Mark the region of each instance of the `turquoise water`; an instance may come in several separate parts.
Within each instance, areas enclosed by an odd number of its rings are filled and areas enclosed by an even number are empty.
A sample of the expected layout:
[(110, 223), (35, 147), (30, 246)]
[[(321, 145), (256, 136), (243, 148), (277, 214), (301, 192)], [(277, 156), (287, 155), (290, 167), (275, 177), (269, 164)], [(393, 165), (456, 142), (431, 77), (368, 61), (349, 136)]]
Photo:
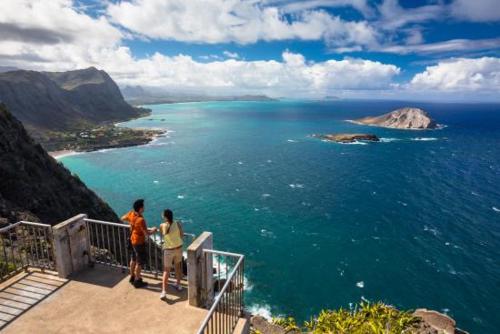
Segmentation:
[[(128, 122), (127, 126), (164, 128), (170, 130), (168, 136), (145, 146), (89, 153), (63, 158), (63, 163), (100, 195), (120, 214), (126, 211), (135, 198), (146, 198), (146, 217), (149, 225), (159, 225), (161, 210), (168, 207), (184, 222), (186, 231), (197, 233), (206, 230), (214, 232), (216, 249), (246, 253), (246, 274), (249, 284), (246, 300), (247, 307), (274, 315), (291, 314), (304, 321), (323, 308), (348, 307), (362, 299), (381, 300), (402, 308), (426, 307), (446, 312), (456, 319), (459, 326), (474, 333), (492, 333), (499, 327), (500, 267), (500, 105), (419, 104), (447, 127), (441, 130), (425, 131), (405, 131), (366, 127), (348, 123), (343, 120), (388, 111), (405, 105), (397, 102), (364, 102), (360, 101), (306, 102), (282, 101), (278, 102), (226, 102), (194, 103), (151, 106), (152, 116)], [(314, 133), (329, 133), (334, 132), (370, 132), (384, 138), (382, 143), (348, 145), (323, 142), (308, 136)]]

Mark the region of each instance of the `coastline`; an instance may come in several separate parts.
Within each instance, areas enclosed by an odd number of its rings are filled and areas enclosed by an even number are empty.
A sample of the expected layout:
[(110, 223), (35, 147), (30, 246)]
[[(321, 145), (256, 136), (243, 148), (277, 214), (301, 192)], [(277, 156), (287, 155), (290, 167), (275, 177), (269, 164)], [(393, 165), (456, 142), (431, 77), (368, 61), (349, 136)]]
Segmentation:
[(170, 132), (167, 130), (155, 130), (162, 132), (149, 138), (148, 138), (147, 142), (140, 142), (132, 144), (101, 146), (95, 147), (80, 151), (76, 150), (63, 150), (49, 151), (48, 154), (52, 157), (57, 160), (61, 159), (65, 157), (76, 155), (84, 153), (96, 152), (106, 150), (116, 149), (128, 147), (142, 146), (146, 146), (151, 144), (155, 142), (161, 138), (166, 136)]
[(82, 152), (80, 152), (72, 150), (58, 150), (60, 151), (56, 151), (48, 152), (49, 155), (55, 159), (58, 160), (64, 157), (75, 155), (76, 155)]

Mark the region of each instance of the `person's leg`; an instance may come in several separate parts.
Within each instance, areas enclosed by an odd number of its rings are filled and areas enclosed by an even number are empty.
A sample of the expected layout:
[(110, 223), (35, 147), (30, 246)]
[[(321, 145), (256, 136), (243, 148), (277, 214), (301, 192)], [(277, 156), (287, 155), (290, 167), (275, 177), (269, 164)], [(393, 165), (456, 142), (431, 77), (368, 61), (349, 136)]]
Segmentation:
[(135, 276), (136, 262), (134, 259), (133, 259), (131, 259), (130, 264), (130, 271), (131, 279), (132, 281)]
[(177, 287), (180, 287), (180, 283), (182, 276), (182, 248), (178, 248), (176, 251), (175, 258), (175, 271), (176, 277)]
[(180, 287), (180, 285), (182, 274), (182, 261), (180, 261), (176, 263), (175, 268), (176, 278), (177, 286)]
[(169, 275), (171, 268), (170, 266), (166, 266), (164, 269), (163, 275), (162, 286), (162, 290), (165, 291), (167, 290), (168, 284)]
[(137, 263), (135, 269), (136, 267), (135, 274), (135, 278), (136, 282), (137, 280), (141, 280), (142, 279), (141, 272), (142, 268), (141, 264)]

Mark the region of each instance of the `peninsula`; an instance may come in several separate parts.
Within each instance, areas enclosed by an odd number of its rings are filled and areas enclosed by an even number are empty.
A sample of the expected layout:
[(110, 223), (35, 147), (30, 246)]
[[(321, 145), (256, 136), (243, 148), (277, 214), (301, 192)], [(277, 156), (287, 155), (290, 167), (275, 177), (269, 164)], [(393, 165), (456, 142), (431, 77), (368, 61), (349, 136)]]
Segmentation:
[(151, 141), (163, 131), (130, 129), (114, 126), (115, 122), (125, 121), (150, 114), (150, 110), (131, 106), (125, 100), (117, 85), (106, 72), (91, 67), (86, 69), (63, 72), (43, 72), (20, 70), (16, 70), (0, 73), (0, 99), (14, 116), (21, 121), (30, 135), (48, 151), (68, 150), (81, 151), (88, 151), (106, 148), (140, 145)]
[(421, 109), (409, 107), (405, 107), (379, 116), (371, 116), (349, 121), (356, 124), (398, 129), (416, 129), (420, 130), (425, 129), (434, 129), (438, 127), (437, 123), (430, 117), (428, 113)]

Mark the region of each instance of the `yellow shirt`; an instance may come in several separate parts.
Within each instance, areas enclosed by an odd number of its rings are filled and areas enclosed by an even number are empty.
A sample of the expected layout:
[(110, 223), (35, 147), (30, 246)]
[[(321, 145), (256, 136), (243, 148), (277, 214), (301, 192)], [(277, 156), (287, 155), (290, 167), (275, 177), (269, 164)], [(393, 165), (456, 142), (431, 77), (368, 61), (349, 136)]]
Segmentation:
[[(183, 244), (182, 236), (181, 235), (181, 231), (177, 222), (173, 222), (171, 225), (167, 222), (165, 223), (164, 223), (162, 232), (164, 233), (163, 235), (164, 241), (163, 248), (166, 249), (174, 249), (182, 246)], [(168, 233), (166, 233), (167, 231), (168, 229)]]

